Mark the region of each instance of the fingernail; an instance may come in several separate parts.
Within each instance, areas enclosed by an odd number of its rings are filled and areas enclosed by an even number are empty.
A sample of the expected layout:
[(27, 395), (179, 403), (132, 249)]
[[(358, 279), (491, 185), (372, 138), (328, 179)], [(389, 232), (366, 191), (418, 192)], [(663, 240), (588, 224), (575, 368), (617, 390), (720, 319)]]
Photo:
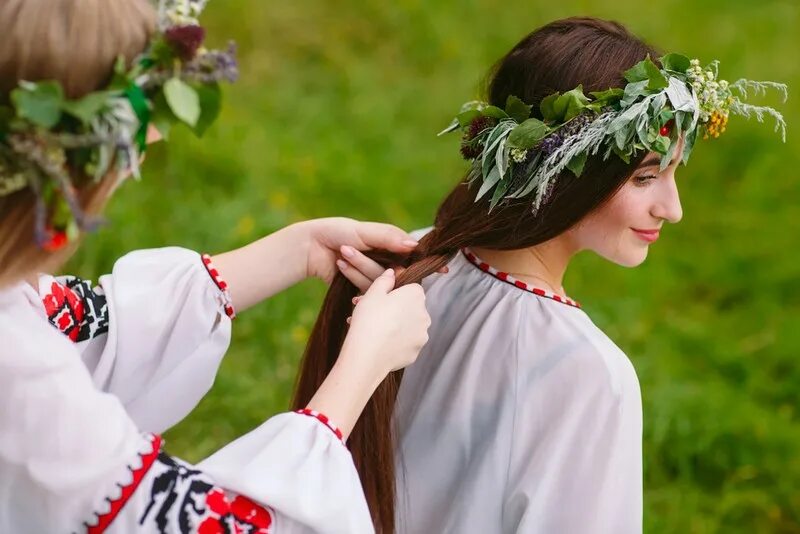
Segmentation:
[(336, 264), (339, 269), (342, 270), (346, 270), (348, 266), (348, 265), (345, 261), (341, 260), (336, 260)]
[(351, 317), (347, 317), (346, 322), (347, 324), (351, 324)]
[(394, 276), (395, 272), (394, 273), (394, 269), (390, 268), (383, 273), (386, 275), (390, 276)]
[(419, 242), (414, 240), (408, 239), (403, 241), (402, 240), (402, 244), (405, 246), (410, 247), (415, 247), (419, 245)]
[(355, 255), (355, 251), (352, 247), (346, 246), (342, 246), (341, 251), (344, 257), (351, 258)]

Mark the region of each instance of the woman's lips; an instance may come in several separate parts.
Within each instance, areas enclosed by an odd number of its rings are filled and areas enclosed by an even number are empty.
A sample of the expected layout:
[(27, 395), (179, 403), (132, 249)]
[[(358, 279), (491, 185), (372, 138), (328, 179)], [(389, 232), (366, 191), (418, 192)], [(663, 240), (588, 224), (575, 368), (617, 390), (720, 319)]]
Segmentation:
[(635, 234), (641, 239), (649, 243), (655, 242), (659, 237), (660, 231), (659, 229), (649, 230), (644, 230), (632, 228)]

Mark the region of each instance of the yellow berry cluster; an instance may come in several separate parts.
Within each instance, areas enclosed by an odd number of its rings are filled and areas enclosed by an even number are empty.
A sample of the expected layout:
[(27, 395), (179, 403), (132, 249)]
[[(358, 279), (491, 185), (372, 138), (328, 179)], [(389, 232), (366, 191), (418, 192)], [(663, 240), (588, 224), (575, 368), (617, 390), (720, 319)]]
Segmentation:
[(728, 113), (723, 111), (716, 111), (711, 114), (709, 121), (705, 125), (705, 131), (702, 139), (709, 139), (709, 137), (717, 138), (726, 131), (726, 127), (728, 122)]

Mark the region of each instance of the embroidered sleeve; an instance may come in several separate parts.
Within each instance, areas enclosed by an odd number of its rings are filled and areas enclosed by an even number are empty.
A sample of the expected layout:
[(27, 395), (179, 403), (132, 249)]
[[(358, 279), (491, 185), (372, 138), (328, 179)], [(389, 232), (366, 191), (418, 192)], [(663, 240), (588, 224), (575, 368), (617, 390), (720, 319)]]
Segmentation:
[(49, 322), (71, 340), (77, 343), (89, 340), (108, 332), (109, 328), (109, 314), (106, 296), (101, 288), (93, 288), (91, 282), (76, 277), (66, 276), (57, 278), (47, 277), (40, 286), (45, 286), (41, 296)]
[(162, 439), (157, 436), (150, 436), (148, 450), (142, 451), (136, 463), (129, 466), (129, 479), (123, 484), (117, 484), (114, 495), (105, 496), (93, 519), (85, 523), (88, 534), (100, 534), (107, 531), (128, 531), (157, 532), (161, 534), (221, 534), (226, 533), (275, 534), (275, 522), (274, 513), (270, 508), (262, 506), (243, 496), (227, 492), (218, 486), (199, 469), (161, 451)]
[(50, 323), (73, 342), (96, 387), (119, 398), (138, 427), (143, 431), (162, 433), (182, 419), (194, 408), (212, 385), (229, 343), (234, 312), (225, 281), (210, 260), (193, 251), (176, 247), (134, 251), (120, 258), (114, 265), (111, 274), (101, 276), (96, 285), (76, 277), (40, 276), (38, 290), (42, 305)]

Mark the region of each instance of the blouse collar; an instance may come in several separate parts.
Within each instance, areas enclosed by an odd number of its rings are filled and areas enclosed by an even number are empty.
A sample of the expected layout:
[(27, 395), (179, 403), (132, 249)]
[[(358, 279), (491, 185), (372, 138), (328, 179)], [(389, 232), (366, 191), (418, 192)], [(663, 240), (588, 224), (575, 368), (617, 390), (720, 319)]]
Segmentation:
[(508, 273), (500, 271), (482, 260), (473, 253), (470, 249), (465, 247), (461, 251), (467, 260), (482, 271), (502, 281), (521, 289), (532, 293), (540, 297), (546, 298), (577, 308), (581, 308), (580, 303), (567, 297), (564, 297), (553, 292), (537, 287), (531, 285), (516, 279)]

